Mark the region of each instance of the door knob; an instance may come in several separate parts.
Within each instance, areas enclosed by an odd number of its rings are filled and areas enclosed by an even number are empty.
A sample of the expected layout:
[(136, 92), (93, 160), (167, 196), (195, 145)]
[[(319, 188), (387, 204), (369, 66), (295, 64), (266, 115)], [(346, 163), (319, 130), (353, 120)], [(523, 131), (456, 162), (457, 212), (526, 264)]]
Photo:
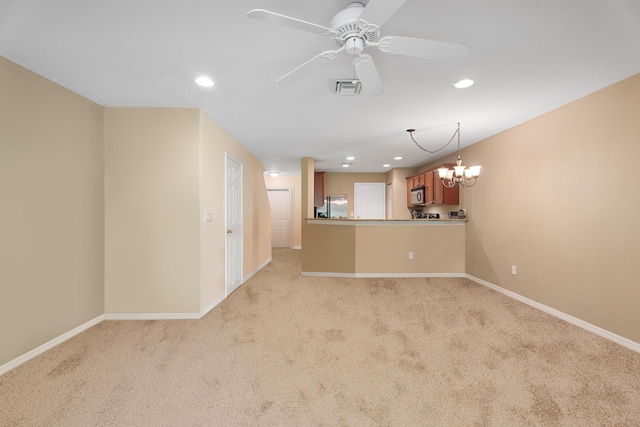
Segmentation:
[(229, 229), (227, 229), (227, 234), (232, 234), (233, 232), (233, 230)]

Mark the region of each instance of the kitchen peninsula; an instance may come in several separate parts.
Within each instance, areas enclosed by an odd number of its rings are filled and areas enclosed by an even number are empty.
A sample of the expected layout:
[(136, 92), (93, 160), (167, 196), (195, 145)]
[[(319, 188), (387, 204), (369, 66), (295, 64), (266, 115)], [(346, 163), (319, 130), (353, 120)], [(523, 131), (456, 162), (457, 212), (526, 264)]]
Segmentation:
[(313, 276), (360, 277), (457, 277), (464, 276), (465, 268), (465, 231), (466, 219), (420, 219), (398, 220), (334, 219), (307, 218), (303, 224), (305, 237), (302, 252), (302, 275)]

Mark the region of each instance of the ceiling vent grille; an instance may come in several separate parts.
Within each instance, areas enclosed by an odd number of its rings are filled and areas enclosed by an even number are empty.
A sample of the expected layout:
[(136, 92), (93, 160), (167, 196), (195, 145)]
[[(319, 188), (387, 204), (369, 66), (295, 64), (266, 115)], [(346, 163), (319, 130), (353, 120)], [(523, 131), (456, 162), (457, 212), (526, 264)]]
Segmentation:
[(361, 90), (361, 85), (360, 81), (356, 80), (337, 80), (335, 86), (335, 94), (340, 95), (347, 96), (351, 96), (358, 95)]

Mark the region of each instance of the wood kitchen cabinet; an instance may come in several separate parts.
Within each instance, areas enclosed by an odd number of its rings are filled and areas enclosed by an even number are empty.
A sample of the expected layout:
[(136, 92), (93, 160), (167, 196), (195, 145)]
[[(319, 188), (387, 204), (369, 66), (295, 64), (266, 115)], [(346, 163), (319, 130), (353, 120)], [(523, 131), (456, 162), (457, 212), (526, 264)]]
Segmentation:
[[(407, 205), (410, 209), (414, 207), (411, 202), (411, 189), (422, 186), (425, 186), (425, 202), (426, 206), (445, 205), (459, 205), (459, 185), (452, 188), (448, 188), (444, 187), (438, 175), (437, 168), (435, 168), (415, 176), (407, 177)], [(450, 163), (438, 167), (451, 167)]]
[(435, 204), (434, 203), (434, 171), (430, 171), (423, 174), (424, 179), (425, 193), (425, 203), (427, 206)]
[(425, 174), (419, 174), (421, 175), (414, 176), (412, 179), (412, 188), (420, 187), (425, 185)]
[(320, 208), (324, 205), (325, 201), (324, 188), (324, 172), (314, 172), (314, 208)]
[[(432, 170), (434, 186), (433, 199), (434, 205), (459, 205), (459, 185), (454, 186), (453, 188), (444, 187), (440, 179), (436, 168)], [(453, 167), (453, 164), (445, 164), (443, 165), (437, 167), (446, 167), (450, 168)]]

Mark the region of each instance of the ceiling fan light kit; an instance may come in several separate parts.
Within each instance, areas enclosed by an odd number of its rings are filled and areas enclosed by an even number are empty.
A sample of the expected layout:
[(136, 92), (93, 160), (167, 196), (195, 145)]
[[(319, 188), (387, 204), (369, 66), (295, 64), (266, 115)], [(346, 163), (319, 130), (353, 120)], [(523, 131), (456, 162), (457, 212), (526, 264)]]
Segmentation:
[(424, 39), (394, 36), (387, 36), (380, 38), (380, 28), (407, 0), (370, 0), (366, 6), (359, 2), (350, 3), (335, 15), (329, 24), (330, 28), (274, 12), (261, 9), (255, 9), (248, 12), (249, 17), (331, 37), (339, 47), (333, 50), (328, 50), (320, 53), (276, 81), (280, 84), (291, 84), (302, 75), (310, 72), (323, 64), (325, 60), (331, 60), (343, 52), (353, 56), (354, 67), (364, 95), (371, 97), (382, 94), (384, 90), (373, 57), (362, 52), (369, 47), (377, 47), (381, 52), (433, 60), (450, 61), (461, 59), (469, 53), (469, 45)]

